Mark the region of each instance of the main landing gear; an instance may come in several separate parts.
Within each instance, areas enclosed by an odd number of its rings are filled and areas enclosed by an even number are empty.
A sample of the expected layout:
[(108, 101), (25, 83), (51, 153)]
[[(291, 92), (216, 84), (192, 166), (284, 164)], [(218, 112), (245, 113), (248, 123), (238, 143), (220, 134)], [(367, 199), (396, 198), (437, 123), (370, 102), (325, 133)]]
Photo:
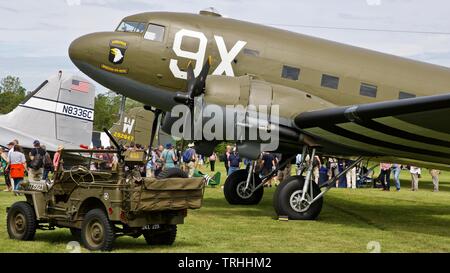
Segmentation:
[[(323, 203), (323, 197), (339, 179), (351, 169), (361, 162), (363, 158), (360, 157), (335, 177), (324, 183), (320, 186), (314, 182), (313, 175), (313, 160), (316, 154), (316, 148), (312, 147), (304, 146), (302, 154), (301, 170), (300, 175), (288, 177), (278, 185), (273, 197), (273, 205), (277, 215), (287, 217), (292, 220), (313, 220), (317, 218), (321, 211)], [(254, 164), (251, 165), (249, 172), (243, 170), (234, 173), (228, 177), (225, 183), (224, 190), (225, 197), (230, 204), (250, 205), (259, 203), (262, 197), (263, 187), (264, 182), (271, 178), (276, 174), (278, 170), (284, 168), (285, 165), (291, 161), (292, 156), (281, 163), (279, 167), (261, 180), (257, 175), (253, 173)], [(309, 156), (309, 160), (305, 160)], [(303, 177), (304, 172), (306, 173)]]
[(256, 163), (257, 162), (253, 161), (248, 171), (243, 169), (236, 171), (227, 177), (224, 186), (224, 195), (229, 204), (236, 205), (254, 205), (258, 204), (261, 200), (263, 195), (264, 189), (264, 184), (278, 173), (278, 170), (282, 169), (295, 157), (293, 156), (282, 160), (276, 169), (275, 169), (264, 177), (260, 178), (258, 174), (254, 172)]

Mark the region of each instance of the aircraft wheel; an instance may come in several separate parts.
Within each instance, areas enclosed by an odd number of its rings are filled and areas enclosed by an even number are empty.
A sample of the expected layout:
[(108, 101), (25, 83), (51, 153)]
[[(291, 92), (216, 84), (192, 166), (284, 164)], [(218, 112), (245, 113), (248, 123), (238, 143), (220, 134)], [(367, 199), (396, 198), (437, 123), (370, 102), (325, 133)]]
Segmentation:
[(147, 230), (143, 232), (143, 235), (148, 245), (172, 245), (175, 241), (177, 233), (177, 226), (175, 225), (162, 225), (159, 229), (153, 230)]
[[(314, 220), (317, 218), (321, 211), (323, 203), (323, 197), (319, 198), (317, 201), (310, 205), (299, 202), (303, 192), (303, 186), (305, 182), (303, 176), (293, 176), (283, 181), (277, 188), (274, 194), (273, 205), (278, 216), (288, 216), (289, 219), (296, 220)], [(312, 183), (314, 198), (321, 192), (319, 187), (316, 183)], [(306, 197), (309, 197), (307, 193)]]
[[(251, 182), (249, 186), (246, 190), (245, 187), (248, 174), (247, 170), (237, 170), (229, 176), (227, 178), (224, 185), (224, 193), (225, 197), (229, 204), (236, 205), (254, 205), (258, 204), (261, 200), (265, 189), (261, 187), (252, 193), (252, 186)], [(255, 185), (258, 185), (262, 183), (260, 177), (254, 173)]]
[(37, 222), (35, 212), (33, 207), (29, 203), (22, 201), (13, 204), (9, 210), (7, 216), (7, 231), (10, 238), (19, 240), (28, 241), (33, 240), (34, 238), (37, 226)]
[(108, 218), (105, 212), (101, 209), (93, 209), (87, 213), (84, 219), (82, 224), (81, 235), (81, 240), (83, 244), (87, 249), (95, 251), (99, 250), (102, 251), (111, 251), (115, 237), (114, 231), (114, 227)]

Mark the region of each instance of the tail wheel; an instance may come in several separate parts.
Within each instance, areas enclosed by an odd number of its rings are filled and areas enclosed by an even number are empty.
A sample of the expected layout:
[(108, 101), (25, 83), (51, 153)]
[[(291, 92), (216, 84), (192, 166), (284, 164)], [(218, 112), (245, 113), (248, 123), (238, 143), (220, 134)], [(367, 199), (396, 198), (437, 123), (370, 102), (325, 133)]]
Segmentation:
[[(233, 173), (227, 177), (224, 186), (224, 193), (225, 197), (229, 204), (240, 205), (254, 205), (258, 204), (261, 200), (263, 196), (264, 191), (263, 187), (258, 188), (255, 192), (254, 190), (252, 181), (246, 189), (246, 185), (248, 174), (247, 170), (238, 170)], [(263, 183), (258, 175), (254, 174), (254, 182), (255, 187)]]
[(7, 231), (10, 238), (13, 239), (28, 241), (33, 240), (35, 235), (37, 226), (37, 222), (35, 212), (33, 207), (27, 202), (22, 201), (14, 203), (8, 212), (7, 219)]
[(188, 178), (188, 174), (182, 170), (178, 168), (170, 168), (162, 171), (158, 174), (157, 179), (176, 178)]
[(105, 212), (101, 209), (93, 209), (87, 213), (83, 220), (81, 232), (81, 240), (83, 244), (87, 249), (92, 250), (111, 251), (115, 237), (114, 231), (114, 227), (109, 220)]
[(162, 225), (159, 229), (151, 230), (147, 230), (143, 232), (144, 237), (148, 245), (172, 245), (175, 241), (177, 233), (177, 226), (175, 225)]
[[(317, 218), (321, 211), (323, 203), (323, 196), (311, 204), (300, 201), (303, 193), (303, 186), (305, 182), (304, 178), (301, 176), (293, 176), (283, 181), (277, 188), (274, 194), (273, 203), (275, 211), (279, 215), (287, 216), (293, 220), (313, 220)], [(312, 185), (312, 198), (314, 198), (321, 193), (319, 186), (313, 182)], [(311, 197), (311, 189), (309, 189), (309, 193), (305, 194), (307, 199)]]

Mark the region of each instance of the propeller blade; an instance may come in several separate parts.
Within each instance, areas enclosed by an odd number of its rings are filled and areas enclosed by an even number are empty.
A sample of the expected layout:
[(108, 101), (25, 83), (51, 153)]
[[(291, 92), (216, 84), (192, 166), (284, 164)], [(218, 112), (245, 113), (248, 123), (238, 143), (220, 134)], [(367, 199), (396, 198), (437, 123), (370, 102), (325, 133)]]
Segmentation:
[(209, 56), (200, 73), (196, 80), (195, 86), (193, 91), (194, 97), (201, 95), (204, 91), (205, 87), (206, 79), (208, 75), (211, 65), (211, 56)]
[(189, 97), (193, 98), (193, 94), (196, 83), (196, 77), (195, 79), (194, 69), (191, 62), (189, 62), (187, 69), (187, 94), (189, 94)]
[(202, 70), (197, 78), (195, 78), (194, 69), (190, 61), (187, 68), (187, 89), (185, 93), (178, 92), (174, 98), (174, 100), (178, 103), (184, 104), (188, 106), (192, 111), (194, 107), (194, 98), (202, 94), (204, 91), (206, 81), (211, 65), (211, 56), (209, 56), (207, 61), (203, 66)]

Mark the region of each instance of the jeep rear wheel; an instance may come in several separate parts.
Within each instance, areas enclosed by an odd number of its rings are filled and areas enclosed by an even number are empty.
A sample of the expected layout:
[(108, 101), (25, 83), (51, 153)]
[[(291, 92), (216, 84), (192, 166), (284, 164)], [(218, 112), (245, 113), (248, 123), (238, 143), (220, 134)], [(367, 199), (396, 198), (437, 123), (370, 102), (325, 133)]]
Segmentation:
[(8, 212), (7, 217), (7, 231), (10, 238), (13, 239), (28, 241), (34, 239), (35, 234), (37, 226), (37, 222), (35, 212), (33, 207), (27, 202), (22, 201), (14, 203)]
[(93, 209), (87, 213), (84, 219), (82, 224), (81, 235), (81, 240), (83, 244), (87, 249), (92, 250), (111, 251), (115, 237), (114, 228), (104, 211), (100, 209)]
[(151, 230), (145, 230), (143, 233), (145, 239), (148, 245), (172, 245), (174, 242), (176, 238), (177, 232), (177, 226), (175, 225), (162, 225), (159, 229)]

